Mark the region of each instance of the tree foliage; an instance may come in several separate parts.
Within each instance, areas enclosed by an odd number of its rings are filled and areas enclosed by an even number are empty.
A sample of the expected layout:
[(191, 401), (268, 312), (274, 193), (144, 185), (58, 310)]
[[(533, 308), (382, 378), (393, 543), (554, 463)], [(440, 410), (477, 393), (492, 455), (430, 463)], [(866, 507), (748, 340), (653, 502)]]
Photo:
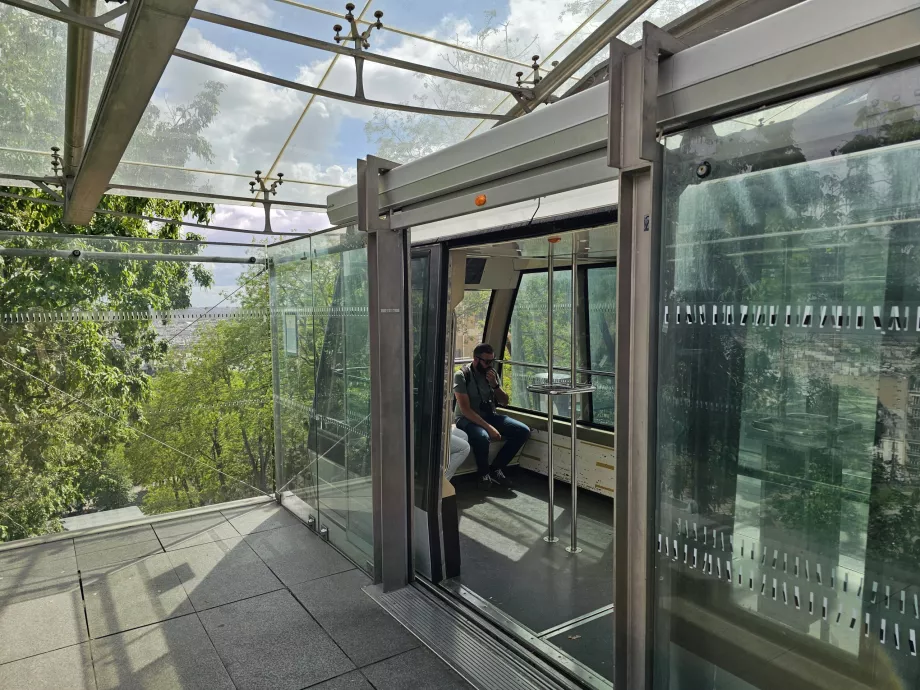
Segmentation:
[[(171, 354), (149, 319), (109, 318), (104, 315), (183, 309), (191, 305), (192, 290), (211, 285), (211, 273), (200, 264), (158, 261), (88, 261), (61, 257), (8, 255), (0, 258), (0, 511), (0, 541), (60, 530), (62, 516), (83, 510), (121, 507), (133, 499), (132, 470), (124, 453), (149, 421), (146, 406), (156, 384), (149, 371)], [(62, 145), (67, 25), (4, 5), (0, 7), (0, 43), (4, 68), (0, 81), (0, 130), (4, 149), (0, 154), (0, 172), (42, 176), (51, 174), (49, 147)], [(64, 227), (60, 207), (29, 201), (44, 196), (36, 190), (3, 188), (28, 199), (0, 198), (0, 230), (24, 234), (5, 236), (3, 245), (23, 249), (93, 249), (92, 240), (46, 238), (43, 233), (107, 237), (104, 249), (115, 251), (198, 251), (194, 245), (179, 248), (133, 242), (130, 238), (169, 240), (182, 237), (179, 220), (188, 217), (207, 223), (214, 209), (208, 204), (111, 196), (105, 196), (100, 206), (119, 213), (154, 216), (176, 220), (156, 225), (119, 215), (96, 215), (88, 227)], [(192, 155), (207, 159), (211, 152), (202, 132), (218, 114), (223, 84), (208, 81), (191, 103), (174, 107), (166, 114), (149, 105), (134, 140), (162, 157), (161, 162), (182, 166)], [(95, 103), (104, 84), (115, 42), (102, 38), (95, 44), (90, 102)]]

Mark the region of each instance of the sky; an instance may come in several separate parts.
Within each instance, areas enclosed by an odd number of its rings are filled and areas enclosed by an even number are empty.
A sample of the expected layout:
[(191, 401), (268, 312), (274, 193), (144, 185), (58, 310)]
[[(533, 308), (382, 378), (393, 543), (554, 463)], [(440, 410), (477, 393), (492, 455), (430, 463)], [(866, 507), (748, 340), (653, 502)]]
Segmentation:
[[(217, 193), (247, 196), (249, 178), (256, 169), (267, 171), (285, 149), (275, 169), (290, 180), (349, 186), (356, 181), (356, 159), (379, 152), (376, 141), (365, 132), (365, 124), (374, 116), (374, 108), (316, 96), (305, 113), (310, 95), (173, 57), (152, 99), (165, 117), (193, 99), (208, 80), (220, 81), (226, 87), (220, 98), (220, 113), (203, 133), (213, 152), (211, 160), (192, 158), (187, 167), (233, 175), (197, 174), (196, 185)], [(370, 0), (364, 16), (370, 19), (377, 8), (384, 12), (383, 23), (442, 40), (475, 46), (477, 33), (487, 25), (502, 26), (483, 46), (490, 52), (506, 50), (506, 41), (528, 62), (531, 54), (548, 55), (596, 9), (603, 5), (601, 13), (577, 35), (581, 39), (620, 5), (624, 0), (469, 0), (462, 3), (418, 0)], [(181, 39), (180, 48), (229, 63), (317, 87), (333, 62), (333, 54), (193, 19)], [(325, 40), (333, 38), (332, 25), (345, 21), (273, 0), (199, 0), (199, 9)], [(435, 83), (405, 70), (365, 63), (365, 88), (368, 98), (411, 104), (427, 97), (429, 105)], [(370, 50), (413, 62), (450, 69), (460, 54), (450, 48), (387, 31), (373, 31)], [(278, 198), (322, 204), (337, 187), (289, 183), (280, 190)], [(352, 58), (337, 59), (322, 88), (350, 93), (354, 90), (354, 64)], [(519, 66), (479, 57), (463, 68), (511, 84)], [(430, 145), (440, 147), (454, 143), (473, 131), (479, 120), (465, 120), (452, 128), (437, 127)], [(261, 210), (245, 207), (221, 209), (214, 223), (260, 224)], [(702, 0), (659, 0), (650, 18), (662, 24)], [(503, 93), (486, 90), (475, 95), (476, 111), (510, 108)], [(344, 3), (339, 0), (307, 0), (313, 6), (344, 13)], [(299, 216), (296, 222), (313, 229), (324, 225), (313, 214)], [(572, 39), (553, 58), (561, 58), (579, 42)], [(133, 157), (142, 160), (146, 152), (133, 150)], [(358, 0), (356, 14), (361, 12), (367, 0)]]

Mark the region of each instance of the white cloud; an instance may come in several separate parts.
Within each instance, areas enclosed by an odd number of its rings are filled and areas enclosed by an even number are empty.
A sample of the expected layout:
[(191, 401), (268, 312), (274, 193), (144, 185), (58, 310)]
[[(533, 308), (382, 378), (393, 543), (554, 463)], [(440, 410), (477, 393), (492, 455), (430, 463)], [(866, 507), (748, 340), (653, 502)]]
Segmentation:
[[(215, 193), (248, 196), (248, 177), (256, 169), (267, 170), (274, 162), (309, 99), (309, 95), (180, 59), (173, 59), (152, 99), (165, 115), (174, 106), (190, 102), (209, 79), (222, 82), (226, 87), (220, 99), (220, 113), (203, 134), (213, 149), (213, 161), (190, 159), (188, 166), (248, 176), (202, 176), (201, 184)], [(341, 185), (354, 184), (356, 177), (354, 156), (375, 151), (374, 145), (366, 140), (359, 124), (372, 118), (373, 108), (317, 97), (292, 138), (277, 169), (293, 182), (283, 187), (278, 198), (321, 204), (335, 188), (292, 184), (295, 179)], [(516, 58), (528, 63), (532, 54), (546, 55), (574, 30), (602, 0), (508, 0), (505, 10), (492, 24), (507, 23), (506, 28), (489, 36), (481, 49), (495, 53), (514, 52)], [(272, 62), (294, 70), (299, 82), (318, 86), (333, 60), (327, 53), (314, 60), (318, 52), (240, 32), (235, 45), (217, 45), (204, 37), (198, 27), (189, 25), (180, 44), (183, 49), (255, 71), (268, 71), (247, 49), (272, 45)], [(519, 66), (455, 51), (448, 47), (386, 31), (373, 31), (370, 50), (411, 62), (452, 70), (458, 57), (471, 61), (462, 68), (510, 85)], [(201, 7), (225, 15), (327, 39), (332, 35), (322, 16), (264, 0), (201, 0)], [(428, 97), (427, 105), (435, 108), (430, 79), (420, 79), (418, 74), (373, 63), (365, 63), (365, 90), (368, 97), (384, 101), (416, 103), (419, 97)], [(448, 13), (427, 30), (428, 37), (475, 46), (480, 21)], [(354, 62), (349, 58), (339, 58), (322, 88), (350, 94), (354, 92)], [(261, 210), (243, 206), (222, 212), (229, 222), (218, 224), (255, 223), (260, 227)], [(489, 109), (500, 102), (504, 94), (486, 91), (475, 103), (476, 108)], [(624, 1), (616, 0), (578, 34), (582, 38)], [(461, 138), (478, 123), (468, 119), (442, 136)], [(326, 223), (324, 214), (308, 214), (296, 222), (318, 228)], [(698, 0), (661, 0), (657, 5), (687, 9)], [(449, 108), (469, 107), (470, 98), (449, 103)], [(553, 59), (561, 58), (578, 43), (573, 39)], [(446, 90), (469, 87), (440, 82)], [(577, 6), (579, 11), (562, 14), (567, 6)], [(665, 18), (660, 7), (654, 19)], [(323, 221), (313, 226), (312, 216)]]
[(249, 0), (199, 0), (196, 7), (198, 9), (258, 24), (268, 24), (274, 16), (274, 12), (268, 3)]

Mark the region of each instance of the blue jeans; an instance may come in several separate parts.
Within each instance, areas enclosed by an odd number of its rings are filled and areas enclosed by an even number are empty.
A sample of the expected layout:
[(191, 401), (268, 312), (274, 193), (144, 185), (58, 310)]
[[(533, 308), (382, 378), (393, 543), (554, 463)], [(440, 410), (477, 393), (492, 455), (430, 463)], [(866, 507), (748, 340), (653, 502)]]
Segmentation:
[(458, 420), (456, 426), (468, 435), (468, 441), (475, 457), (479, 476), (485, 476), (492, 471), (501, 470), (507, 466), (530, 437), (530, 429), (525, 425), (505, 415), (491, 414), (493, 415), (483, 415), (483, 419), (500, 433), (505, 443), (490, 467), (488, 461), (490, 442), (487, 430), (464, 417)]

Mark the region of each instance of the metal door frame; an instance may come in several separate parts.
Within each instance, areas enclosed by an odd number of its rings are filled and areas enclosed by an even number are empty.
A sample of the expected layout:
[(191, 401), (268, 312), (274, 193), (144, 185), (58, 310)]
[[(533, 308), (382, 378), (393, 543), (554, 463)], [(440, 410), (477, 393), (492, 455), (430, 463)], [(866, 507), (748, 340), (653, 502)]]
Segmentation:
[[(920, 16), (920, 3), (909, 0), (880, 0), (872, 5), (855, 0), (809, 0), (800, 5), (691, 48), (646, 21), (638, 49), (614, 39), (610, 47), (608, 166), (619, 169), (620, 227), (617, 294), (616, 426), (617, 430), (614, 577), (615, 605), (615, 688), (651, 688), (654, 619), (656, 597), (652, 537), (656, 516), (657, 338), (659, 325), (660, 215), (662, 204), (662, 134), (795, 98), (899, 68), (920, 56), (920, 35), (909, 28)], [(823, 22), (810, 22), (807, 18), (824, 17)]]

